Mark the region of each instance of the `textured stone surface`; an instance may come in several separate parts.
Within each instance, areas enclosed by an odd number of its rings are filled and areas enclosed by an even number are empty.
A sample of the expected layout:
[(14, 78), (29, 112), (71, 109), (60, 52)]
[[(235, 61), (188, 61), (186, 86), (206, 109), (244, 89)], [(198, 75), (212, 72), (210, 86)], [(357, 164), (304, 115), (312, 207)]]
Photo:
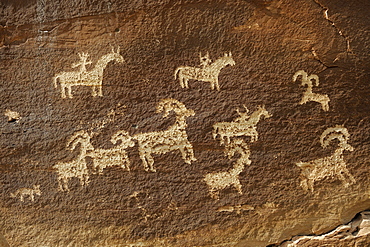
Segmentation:
[[(0, 228), (11, 246), (248, 246), (264, 246), (281, 243), (297, 235), (321, 235), (349, 222), (356, 214), (370, 207), (368, 162), (370, 123), (370, 76), (369, 1), (354, 0), (347, 3), (329, 0), (269, 1), (256, 0), (184, 1), (79, 1), (13, 0), (0, 2), (0, 127), (1, 131), (0, 154)], [(111, 138), (119, 131), (127, 133), (135, 145), (128, 144), (118, 160), (129, 160), (129, 167), (110, 166), (118, 156), (115, 152), (100, 156), (91, 152), (112, 150), (122, 142), (112, 143)], [(175, 70), (182, 66), (196, 67), (204, 72), (189, 72), (188, 88), (182, 88), (179, 79), (174, 77)], [(221, 131), (213, 133), (216, 123), (228, 123), (245, 128), (244, 132), (227, 127), (224, 142), (220, 141)], [(73, 80), (85, 85), (71, 86), (72, 92), (62, 98), (61, 80)], [(218, 70), (210, 67), (217, 59), (229, 57), (235, 62)], [(329, 97), (328, 110), (322, 105), (325, 100), (315, 100), (307, 93), (312, 82), (312, 93)], [(317, 75), (318, 80), (306, 80), (300, 75), (294, 83), (292, 75), (302, 69), (308, 76)], [(118, 56), (104, 67), (97, 62), (113, 52)], [(211, 88), (213, 82), (202, 82), (204, 75), (218, 79), (219, 87)], [(252, 114), (263, 108), (268, 112), (253, 124), (257, 117)], [(64, 72), (74, 72), (58, 78), (55, 89), (53, 77)], [(149, 169), (145, 169), (142, 159), (144, 153), (148, 159)], [(307, 164), (312, 161), (319, 167), (313, 172)], [(102, 86), (101, 97), (98, 87), (93, 91), (100, 79)], [(98, 67), (104, 72), (100, 75), (91, 72)], [(311, 97), (305, 104), (301, 101), (305, 94)], [(105, 168), (99, 173), (95, 168), (96, 163)], [(306, 179), (314, 183), (311, 187), (302, 183)], [(365, 246), (369, 241), (367, 236), (363, 236)], [(71, 170), (64, 168), (74, 161)], [(154, 159), (152, 170), (149, 155)]]

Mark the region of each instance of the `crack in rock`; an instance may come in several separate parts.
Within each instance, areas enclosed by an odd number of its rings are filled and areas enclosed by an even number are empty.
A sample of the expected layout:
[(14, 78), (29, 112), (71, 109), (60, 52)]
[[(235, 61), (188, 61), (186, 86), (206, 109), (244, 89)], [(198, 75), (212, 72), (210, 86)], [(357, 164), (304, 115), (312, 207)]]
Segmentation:
[[(329, 8), (325, 6), (317, 0), (313, 0), (314, 2), (322, 8), (324, 12), (323, 15), (326, 20), (336, 29), (340, 36), (341, 36), (345, 39), (346, 43), (346, 52), (351, 53), (352, 53), (352, 51), (350, 47), (350, 43), (349, 38), (345, 35), (343, 33), (335, 24), (334, 21), (331, 20), (328, 15)], [(334, 62), (339, 58), (337, 58), (332, 62)]]
[(362, 236), (366, 236), (370, 234), (370, 211), (363, 211), (356, 216), (347, 224), (339, 226), (333, 230), (327, 233), (320, 235), (294, 236), (291, 240), (285, 241), (278, 245), (269, 245), (272, 246), (288, 247), (311, 246), (321, 246), (320, 243), (328, 243), (339, 246), (341, 241), (355, 240)]

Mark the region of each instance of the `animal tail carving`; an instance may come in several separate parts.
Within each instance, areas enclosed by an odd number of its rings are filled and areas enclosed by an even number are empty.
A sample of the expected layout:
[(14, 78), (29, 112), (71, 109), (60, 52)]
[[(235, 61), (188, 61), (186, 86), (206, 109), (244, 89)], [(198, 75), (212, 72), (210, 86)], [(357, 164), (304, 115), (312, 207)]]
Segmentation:
[(177, 76), (178, 72), (181, 70), (181, 67), (178, 67), (175, 71), (174, 76), (176, 81), (177, 78)]
[(57, 88), (57, 79), (60, 77), (56, 76), (54, 78), (53, 76), (54, 87)]

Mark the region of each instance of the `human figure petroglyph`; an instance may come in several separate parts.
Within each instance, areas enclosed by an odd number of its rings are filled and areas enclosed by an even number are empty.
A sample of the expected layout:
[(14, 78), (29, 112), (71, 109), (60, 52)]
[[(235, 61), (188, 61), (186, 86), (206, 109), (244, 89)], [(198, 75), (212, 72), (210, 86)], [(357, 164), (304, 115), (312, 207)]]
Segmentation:
[(230, 138), (240, 136), (251, 136), (251, 142), (258, 141), (258, 135), (257, 128), (256, 126), (260, 120), (261, 116), (264, 116), (266, 120), (266, 118), (270, 118), (272, 115), (268, 113), (264, 106), (258, 106), (258, 109), (249, 116), (247, 115), (249, 111), (244, 105), (246, 112), (242, 113), (237, 109), (239, 116), (238, 118), (231, 122), (220, 122), (213, 125), (213, 137), (215, 140), (218, 135), (220, 136), (220, 142), (223, 146), (225, 137), (226, 137), (227, 143), (230, 143)]
[(213, 91), (215, 88), (219, 91), (220, 90), (218, 81), (218, 77), (221, 70), (228, 65), (235, 66), (235, 61), (233, 60), (231, 52), (228, 54), (225, 53), (224, 57), (219, 57), (214, 63), (208, 64), (212, 61), (209, 59), (209, 55), (205, 57), (200, 56), (201, 64), (202, 68), (199, 68), (187, 66), (181, 66), (176, 69), (174, 75), (175, 79), (179, 78), (180, 84), (182, 88), (189, 88), (188, 83), (190, 79), (207, 82), (210, 82), (211, 88)]
[(245, 165), (250, 165), (251, 161), (249, 157), (251, 153), (249, 148), (247, 144), (241, 139), (237, 139), (226, 145), (225, 153), (227, 154), (229, 159), (233, 157), (237, 153), (241, 155), (233, 166), (233, 168), (228, 171), (222, 172), (216, 172), (207, 174), (204, 179), (207, 184), (209, 188), (209, 192), (211, 197), (215, 199), (219, 199), (219, 191), (229, 186), (233, 186), (237, 190), (239, 194), (242, 194), (242, 186), (239, 180), (239, 175), (244, 169)]
[(10, 193), (10, 196), (14, 198), (20, 197), (19, 198), (21, 202), (24, 202), (24, 197), (28, 196), (33, 203), (34, 199), (34, 195), (42, 196), (41, 195), (42, 193), (40, 189), (40, 185), (33, 185), (33, 188), (22, 188), (18, 189), (15, 193)]
[(93, 165), (95, 170), (101, 175), (103, 171), (106, 167), (118, 166), (130, 172), (130, 163), (129, 158), (125, 150), (129, 147), (132, 147), (136, 144), (132, 140), (131, 136), (129, 136), (128, 132), (124, 131), (119, 131), (113, 135), (110, 140), (114, 145), (120, 142), (118, 145), (110, 149), (97, 149), (89, 152), (85, 155), (93, 159)]
[(204, 56), (202, 56), (200, 52), (199, 56), (200, 60), (200, 64), (203, 69), (207, 67), (211, 64), (212, 61), (209, 56), (209, 52), (206, 52), (208, 53)]
[(300, 70), (295, 73), (293, 77), (293, 81), (295, 82), (299, 76), (302, 76), (302, 86), (307, 86), (307, 88), (303, 95), (303, 96), (299, 104), (304, 104), (310, 101), (318, 102), (322, 105), (322, 109), (325, 111), (329, 111), (329, 102), (330, 100), (327, 94), (324, 95), (315, 93), (312, 92), (313, 85), (313, 81), (315, 82), (315, 86), (319, 86), (319, 77), (316, 75), (312, 75), (308, 76), (308, 75), (305, 71), (301, 70)]
[[(108, 63), (113, 60), (120, 63), (124, 61), (123, 57), (119, 53), (119, 47), (116, 53), (112, 47), (112, 52), (105, 55), (100, 58), (93, 69), (87, 72), (85, 65), (91, 62), (86, 62), (88, 55), (84, 53), (80, 55), (81, 61), (72, 65), (72, 67), (76, 67), (80, 66), (80, 71), (64, 72), (59, 73), (55, 75), (53, 79), (55, 88), (57, 88), (57, 82), (59, 81), (61, 88), (61, 97), (66, 98), (65, 88), (67, 88), (68, 97), (72, 99), (72, 86), (92, 86), (92, 97), (98, 96), (103, 97), (102, 90), (103, 72)], [(99, 90), (96, 93), (96, 87)]]
[(163, 118), (168, 116), (170, 111), (174, 111), (176, 115), (175, 124), (171, 126), (166, 130), (146, 133), (136, 134), (132, 138), (138, 141), (139, 148), (139, 154), (145, 170), (154, 172), (156, 171), (153, 166), (154, 160), (151, 154), (163, 154), (175, 150), (180, 150), (183, 159), (187, 164), (191, 164), (191, 162), (196, 160), (193, 153), (193, 149), (191, 144), (188, 140), (188, 137), (186, 131), (186, 118), (195, 115), (194, 111), (186, 108), (184, 104), (174, 99), (162, 99), (157, 106), (156, 113), (164, 112)]
[(338, 147), (331, 156), (322, 158), (307, 162), (299, 162), (295, 164), (302, 169), (301, 174), (301, 181), (300, 186), (305, 190), (310, 190), (312, 193), (314, 190), (314, 182), (321, 180), (327, 177), (337, 177), (341, 180), (345, 187), (347, 187), (352, 183), (356, 182), (355, 178), (350, 173), (346, 167), (346, 164), (343, 157), (343, 151), (352, 151), (355, 149), (347, 143), (349, 139), (349, 134), (347, 129), (342, 126), (338, 126), (326, 129), (321, 135), (320, 142), (323, 148), (326, 148), (332, 140), (337, 139), (339, 142)]
[(58, 176), (59, 191), (69, 191), (68, 184), (69, 180), (75, 177), (79, 179), (81, 186), (86, 186), (89, 182), (89, 175), (87, 165), (85, 159), (88, 151), (93, 151), (94, 149), (90, 142), (90, 135), (83, 130), (75, 133), (69, 140), (66, 146), (72, 151), (76, 148), (79, 143), (80, 145), (80, 153), (77, 158), (69, 162), (59, 162), (52, 167), (56, 169)]
[(80, 67), (79, 80), (82, 80), (82, 74), (86, 72), (86, 66), (87, 64), (91, 64), (93, 62), (89, 61), (87, 62), (89, 55), (88, 53), (78, 53), (78, 54), (80, 58), (80, 62), (72, 64), (72, 68)]

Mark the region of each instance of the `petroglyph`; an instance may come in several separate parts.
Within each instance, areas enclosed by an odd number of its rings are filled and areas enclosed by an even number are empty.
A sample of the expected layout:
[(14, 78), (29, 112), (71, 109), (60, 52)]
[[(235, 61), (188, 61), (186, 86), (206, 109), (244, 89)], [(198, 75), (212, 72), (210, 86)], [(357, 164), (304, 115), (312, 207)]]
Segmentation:
[(249, 111), (244, 105), (246, 111), (242, 114), (237, 108), (236, 112), (237, 111), (240, 117), (236, 118), (233, 122), (220, 122), (213, 125), (213, 137), (215, 140), (217, 136), (220, 135), (220, 142), (222, 146), (224, 143), (224, 139), (226, 136), (227, 143), (230, 143), (230, 138), (240, 136), (251, 136), (251, 142), (258, 141), (258, 134), (256, 126), (260, 120), (261, 116), (268, 118), (272, 116), (267, 111), (264, 106), (258, 106), (258, 109), (249, 116), (247, 115)]
[(89, 182), (89, 175), (87, 166), (85, 158), (88, 151), (93, 151), (94, 149), (90, 142), (90, 136), (86, 132), (82, 130), (75, 133), (69, 140), (66, 146), (72, 151), (76, 148), (79, 143), (80, 145), (80, 153), (77, 158), (69, 162), (59, 162), (52, 167), (56, 169), (58, 175), (59, 191), (69, 191), (68, 182), (71, 178), (75, 177), (79, 179), (81, 186), (86, 186)]
[(237, 212), (235, 213), (239, 214), (243, 211), (248, 211), (256, 209), (252, 206), (248, 205), (244, 205), (238, 204), (240, 205), (231, 205), (223, 206), (217, 209), (218, 212)]
[(21, 119), (21, 117), (19, 113), (14, 111), (12, 111), (8, 109), (7, 109), (4, 114), (4, 115), (8, 117), (8, 122), (16, 122)]
[(20, 201), (23, 202), (25, 197), (28, 196), (33, 203), (34, 199), (35, 194), (36, 195), (41, 196), (42, 193), (40, 189), (40, 185), (33, 185), (33, 188), (22, 188), (18, 189), (15, 193), (10, 193), (10, 196), (14, 198), (18, 198), (19, 196)]
[(299, 76), (302, 76), (302, 86), (307, 86), (307, 88), (303, 95), (303, 96), (299, 104), (304, 104), (310, 101), (318, 102), (322, 105), (322, 109), (325, 111), (329, 111), (329, 103), (330, 99), (329, 99), (328, 95), (317, 94), (312, 92), (313, 85), (312, 81), (316, 82), (315, 83), (315, 87), (319, 85), (319, 77), (316, 75), (312, 75), (308, 76), (308, 75), (305, 71), (301, 70), (300, 70), (295, 73), (293, 77), (293, 81), (295, 82)]
[(211, 197), (215, 199), (219, 199), (219, 191), (229, 186), (234, 186), (238, 193), (242, 195), (242, 186), (239, 180), (239, 175), (244, 169), (245, 165), (250, 165), (251, 161), (249, 158), (250, 154), (250, 150), (248, 146), (242, 139), (237, 139), (226, 145), (225, 152), (228, 156), (229, 159), (233, 157), (237, 152), (240, 156), (236, 162), (231, 170), (223, 172), (219, 172), (211, 173), (207, 174), (204, 179), (207, 184), (209, 188), (209, 192)]
[(180, 150), (183, 159), (187, 164), (191, 164), (191, 162), (196, 160), (193, 153), (193, 149), (191, 144), (188, 140), (188, 137), (185, 129), (187, 125), (186, 122), (186, 118), (195, 115), (194, 111), (186, 108), (184, 104), (174, 99), (162, 99), (158, 104), (156, 113), (164, 112), (163, 118), (168, 116), (170, 111), (174, 111), (176, 115), (175, 124), (171, 126), (166, 130), (162, 131), (143, 133), (135, 135), (131, 138), (138, 140), (139, 150), (139, 154), (145, 170), (154, 172), (156, 171), (153, 166), (154, 160), (151, 154), (163, 154), (175, 150)]
[(267, 216), (277, 211), (278, 210), (280, 205), (273, 202), (268, 202), (264, 204), (256, 207), (256, 212), (261, 216)]
[(321, 180), (327, 177), (337, 177), (341, 180), (345, 187), (348, 187), (351, 183), (355, 183), (357, 181), (355, 179), (346, 168), (346, 164), (343, 158), (343, 151), (352, 151), (355, 149), (347, 143), (349, 139), (349, 134), (347, 129), (342, 126), (337, 125), (336, 127), (329, 128), (325, 130), (322, 134), (320, 138), (320, 142), (323, 148), (326, 148), (332, 140), (337, 139), (339, 142), (338, 147), (335, 151), (331, 156), (322, 158), (307, 162), (299, 162), (295, 164), (302, 169), (300, 176), (302, 180), (300, 184), (304, 190), (309, 190), (314, 191), (314, 182)]
[[(124, 61), (123, 57), (119, 53), (119, 47), (116, 53), (112, 47), (112, 52), (105, 55), (100, 58), (97, 62), (92, 70), (88, 71), (86, 69), (86, 65), (91, 63), (91, 61), (87, 62), (88, 54), (86, 53), (79, 54), (80, 58), (80, 62), (72, 64), (72, 68), (80, 67), (80, 71), (63, 72), (56, 74), (53, 78), (55, 88), (57, 88), (57, 82), (59, 81), (61, 88), (61, 97), (66, 98), (65, 88), (67, 88), (68, 97), (72, 99), (72, 86), (88, 86), (92, 87), (92, 96), (103, 96), (102, 92), (102, 88), (103, 72), (105, 68), (109, 62), (114, 60), (117, 62), (121, 63)], [(98, 92), (95, 90), (98, 89)]]
[(189, 88), (188, 83), (190, 79), (207, 82), (210, 82), (211, 89), (214, 90), (215, 86), (218, 91), (220, 90), (219, 86), (218, 77), (221, 70), (228, 65), (235, 66), (235, 61), (233, 60), (231, 52), (228, 54), (225, 53), (224, 57), (220, 57), (212, 64), (208, 54), (204, 57), (200, 56), (200, 60), (202, 68), (193, 67), (187, 66), (181, 66), (176, 69), (174, 75), (175, 79), (179, 78), (180, 84), (182, 88)]
[(119, 131), (112, 136), (110, 141), (115, 145), (120, 141), (120, 144), (110, 149), (99, 149), (90, 151), (85, 155), (93, 158), (93, 165), (95, 169), (100, 175), (106, 167), (119, 166), (123, 169), (130, 171), (130, 163), (129, 158), (125, 150), (127, 147), (132, 147), (136, 144), (132, 140), (128, 133), (124, 131)]

